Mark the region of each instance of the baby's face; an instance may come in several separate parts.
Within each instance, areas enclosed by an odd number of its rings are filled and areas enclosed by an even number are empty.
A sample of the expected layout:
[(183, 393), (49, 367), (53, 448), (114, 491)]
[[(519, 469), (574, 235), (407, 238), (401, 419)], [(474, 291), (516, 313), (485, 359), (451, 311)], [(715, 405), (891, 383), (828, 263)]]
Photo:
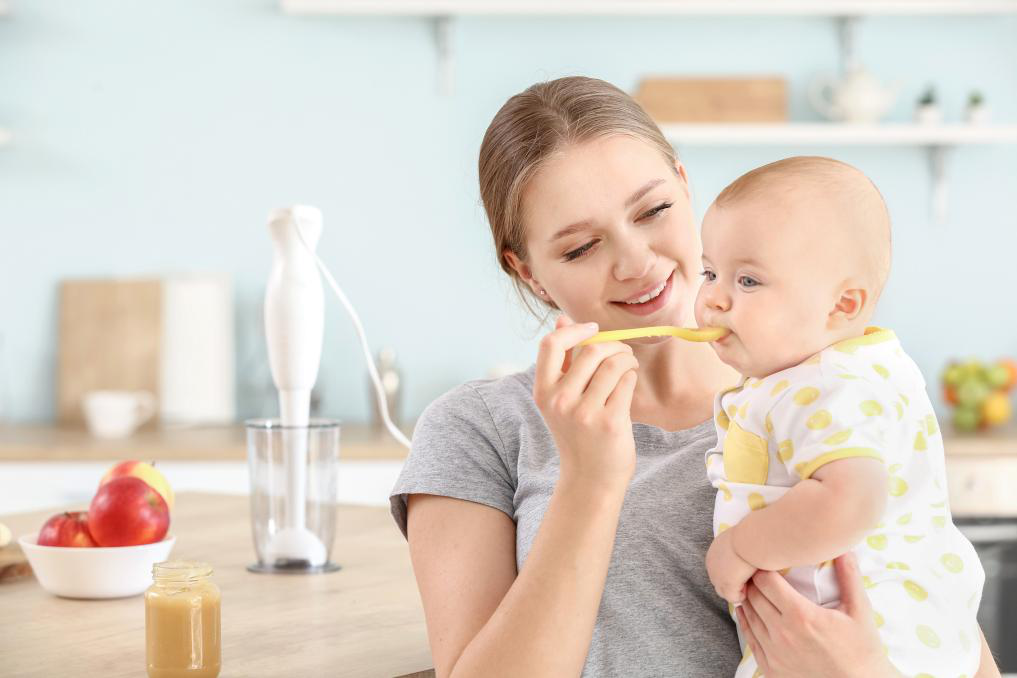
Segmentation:
[(720, 359), (746, 376), (762, 377), (798, 364), (832, 343), (828, 321), (836, 305), (843, 268), (836, 260), (836, 248), (829, 236), (829, 230), (818, 225), (837, 216), (788, 201), (755, 199), (721, 207), (711, 206), (704, 219), (702, 228), (704, 277), (696, 302), (696, 317), (700, 326), (722, 327), (730, 330), (730, 335), (712, 344)]

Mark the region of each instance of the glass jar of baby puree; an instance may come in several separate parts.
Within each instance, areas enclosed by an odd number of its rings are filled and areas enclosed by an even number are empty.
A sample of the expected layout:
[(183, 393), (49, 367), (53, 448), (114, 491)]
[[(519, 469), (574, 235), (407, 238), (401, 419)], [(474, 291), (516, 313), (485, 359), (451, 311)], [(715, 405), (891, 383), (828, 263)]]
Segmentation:
[(211, 579), (213, 569), (208, 563), (189, 561), (166, 561), (153, 565), (153, 583), (145, 594), (147, 674), (151, 678), (215, 678), (220, 674), (221, 660), (220, 610), (221, 602), (220, 590)]

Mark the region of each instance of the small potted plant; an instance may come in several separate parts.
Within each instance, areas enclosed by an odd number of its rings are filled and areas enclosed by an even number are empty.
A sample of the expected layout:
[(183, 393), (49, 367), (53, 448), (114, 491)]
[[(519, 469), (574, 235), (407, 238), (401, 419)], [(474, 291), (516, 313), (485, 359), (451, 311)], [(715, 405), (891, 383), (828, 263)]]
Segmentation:
[(970, 124), (983, 124), (989, 121), (989, 109), (980, 91), (974, 90), (969, 95), (965, 111), (965, 119)]
[(930, 85), (926, 88), (924, 92), (917, 102), (915, 112), (915, 121), (922, 124), (936, 124), (942, 122), (942, 113), (937, 101), (934, 87)]

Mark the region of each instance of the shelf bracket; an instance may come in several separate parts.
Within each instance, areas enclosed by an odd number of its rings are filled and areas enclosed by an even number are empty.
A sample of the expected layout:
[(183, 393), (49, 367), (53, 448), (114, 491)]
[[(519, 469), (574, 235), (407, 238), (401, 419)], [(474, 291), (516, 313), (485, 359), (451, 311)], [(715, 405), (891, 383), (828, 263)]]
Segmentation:
[(837, 16), (835, 20), (837, 29), (840, 65), (842, 76), (859, 66), (856, 48), (857, 27), (861, 17), (852, 15), (843, 16)]
[(932, 145), (928, 147), (931, 185), (931, 216), (934, 224), (941, 227), (947, 223), (948, 213), (948, 195), (946, 177), (946, 163), (949, 146), (941, 145)]
[(440, 94), (449, 96), (454, 92), (455, 74), (452, 44), (452, 32), (454, 24), (454, 17), (450, 15), (442, 15), (434, 18), (434, 32), (437, 55), (438, 77), (438, 90)]

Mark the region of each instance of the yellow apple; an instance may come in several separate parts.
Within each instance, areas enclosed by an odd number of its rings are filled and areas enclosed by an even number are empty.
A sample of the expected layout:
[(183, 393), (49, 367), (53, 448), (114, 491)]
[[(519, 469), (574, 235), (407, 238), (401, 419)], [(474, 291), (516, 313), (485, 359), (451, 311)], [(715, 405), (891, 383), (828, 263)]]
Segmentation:
[(168, 508), (172, 510), (174, 497), (172, 489), (164, 475), (151, 464), (145, 462), (129, 460), (118, 463), (109, 469), (100, 482), (99, 487), (116, 478), (126, 476), (136, 477), (143, 481), (162, 496)]

